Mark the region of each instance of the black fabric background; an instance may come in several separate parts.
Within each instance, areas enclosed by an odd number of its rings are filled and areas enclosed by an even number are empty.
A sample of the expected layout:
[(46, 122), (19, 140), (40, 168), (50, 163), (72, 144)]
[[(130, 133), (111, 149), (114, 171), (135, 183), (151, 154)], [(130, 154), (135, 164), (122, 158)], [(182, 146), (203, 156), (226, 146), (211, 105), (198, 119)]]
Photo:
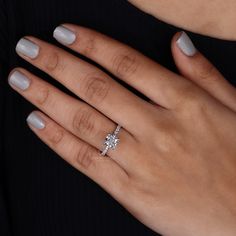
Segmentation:
[[(150, 236), (156, 234), (137, 221), (114, 200), (97, 185), (71, 167), (55, 154), (32, 133), (26, 125), (25, 118), (35, 108), (8, 86), (7, 77), (11, 69), (17, 66), (24, 67), (44, 79), (60, 87), (53, 79), (49, 77), (18, 57), (15, 52), (15, 46), (20, 37), (27, 35), (33, 35), (40, 38), (58, 45), (52, 37), (53, 28), (62, 23), (67, 22), (81, 25), (95, 29), (132, 46), (170, 69), (176, 71), (170, 52), (170, 39), (178, 29), (146, 15), (123, 0), (23, 0), (0, 0), (0, 149), (0, 235), (31, 236), (117, 236), (123, 235)], [(234, 56), (236, 55), (236, 43), (193, 34), (190, 34), (196, 45), (222, 72), (233, 85), (236, 81), (234, 76), (236, 71)]]

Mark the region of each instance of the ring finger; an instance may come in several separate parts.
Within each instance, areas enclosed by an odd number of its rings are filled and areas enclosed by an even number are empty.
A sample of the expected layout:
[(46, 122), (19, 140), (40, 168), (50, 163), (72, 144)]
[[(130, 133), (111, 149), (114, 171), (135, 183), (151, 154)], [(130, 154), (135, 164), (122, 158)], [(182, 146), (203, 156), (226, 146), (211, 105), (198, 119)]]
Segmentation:
[[(108, 133), (114, 131), (116, 127), (115, 123), (88, 105), (64, 93), (58, 89), (27, 71), (21, 68), (17, 68), (12, 71), (9, 76), (9, 84), (24, 97), (44, 112), (59, 124), (78, 137), (98, 149), (101, 149), (104, 139)], [(117, 147), (116, 151), (109, 151), (108, 155), (125, 168), (129, 168), (133, 164), (129, 163), (131, 159), (127, 157), (133, 156), (126, 148), (137, 144), (133, 137), (124, 129), (120, 130), (119, 137), (122, 141)]]

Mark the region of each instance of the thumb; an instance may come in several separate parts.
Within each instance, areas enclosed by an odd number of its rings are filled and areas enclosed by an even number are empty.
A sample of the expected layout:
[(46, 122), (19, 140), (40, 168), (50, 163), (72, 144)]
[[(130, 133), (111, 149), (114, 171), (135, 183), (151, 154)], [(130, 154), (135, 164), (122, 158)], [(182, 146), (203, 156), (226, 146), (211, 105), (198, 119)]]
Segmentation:
[(223, 76), (215, 67), (212, 63), (207, 60), (200, 52), (198, 52), (188, 35), (184, 32), (178, 32), (173, 38), (171, 46), (173, 56), (177, 67), (182, 75), (187, 79), (191, 80), (214, 97), (227, 106), (235, 111), (236, 111), (236, 90)]

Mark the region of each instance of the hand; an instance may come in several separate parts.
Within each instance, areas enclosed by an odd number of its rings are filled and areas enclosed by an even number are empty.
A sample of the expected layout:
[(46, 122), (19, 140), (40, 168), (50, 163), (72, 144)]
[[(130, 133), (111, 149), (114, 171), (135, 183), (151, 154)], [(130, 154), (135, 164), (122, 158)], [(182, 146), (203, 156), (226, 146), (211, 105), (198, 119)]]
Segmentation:
[(223, 1), (219, 0), (176, 0), (127, 0), (131, 3), (142, 10), (150, 14), (159, 19), (174, 25), (190, 31), (218, 38), (232, 40), (236, 40), (236, 16), (235, 12), (236, 8), (236, 0), (227, 0)]
[[(154, 230), (164, 235), (179, 236), (207, 235), (222, 236), (236, 235), (236, 91), (210, 63), (198, 52), (185, 33), (175, 35), (172, 42), (172, 49), (175, 60), (183, 76), (175, 74), (131, 48), (105, 36), (89, 29), (65, 23), (54, 31), (54, 37), (69, 48), (91, 59), (120, 79), (137, 89), (152, 101), (151, 103), (140, 98), (111, 78), (105, 72), (59, 48), (33, 37), (28, 37), (19, 41), (16, 48), (19, 55), (27, 61), (50, 75), (82, 99), (81, 101), (66, 94), (22, 68), (16, 68), (9, 74), (9, 83), (19, 93), (45, 113), (34, 111), (27, 119), (29, 125), (38, 137), (70, 164), (96, 182), (109, 193), (139, 220)], [(122, 128), (119, 134), (120, 142), (115, 150), (109, 150), (108, 157), (100, 157), (99, 150), (107, 134), (115, 130), (116, 124), (120, 124)]]

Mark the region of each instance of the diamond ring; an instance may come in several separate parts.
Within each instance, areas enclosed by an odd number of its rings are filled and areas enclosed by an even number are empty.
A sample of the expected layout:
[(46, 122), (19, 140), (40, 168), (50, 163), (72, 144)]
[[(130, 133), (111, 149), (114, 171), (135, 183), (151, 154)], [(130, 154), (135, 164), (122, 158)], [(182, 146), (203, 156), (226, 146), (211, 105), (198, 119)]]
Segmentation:
[(119, 125), (117, 125), (116, 129), (111, 135), (110, 133), (107, 135), (103, 144), (104, 147), (102, 151), (101, 150), (101, 155), (104, 156), (106, 155), (109, 149), (115, 150), (115, 149), (120, 141), (120, 140), (117, 136), (120, 130), (121, 130), (121, 126)]

